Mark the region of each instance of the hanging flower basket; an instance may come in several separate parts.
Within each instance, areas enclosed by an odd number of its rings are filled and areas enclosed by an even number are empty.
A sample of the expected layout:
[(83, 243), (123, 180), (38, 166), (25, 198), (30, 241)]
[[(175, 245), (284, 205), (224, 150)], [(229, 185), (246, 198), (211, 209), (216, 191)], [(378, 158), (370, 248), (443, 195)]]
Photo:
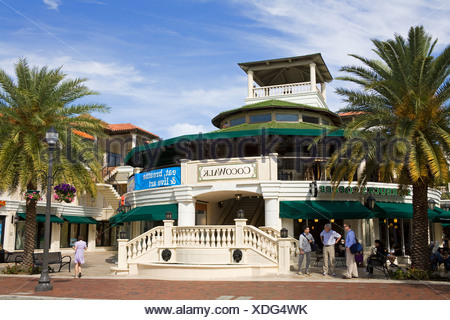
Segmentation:
[(65, 183), (55, 186), (54, 189), (55, 193), (54, 198), (56, 201), (70, 203), (74, 201), (76, 196), (76, 188), (72, 186), (69, 184), (63, 184)]
[(38, 190), (27, 190), (25, 196), (26, 201), (32, 202), (36, 202), (42, 200), (41, 196), (40, 195), (40, 191)]

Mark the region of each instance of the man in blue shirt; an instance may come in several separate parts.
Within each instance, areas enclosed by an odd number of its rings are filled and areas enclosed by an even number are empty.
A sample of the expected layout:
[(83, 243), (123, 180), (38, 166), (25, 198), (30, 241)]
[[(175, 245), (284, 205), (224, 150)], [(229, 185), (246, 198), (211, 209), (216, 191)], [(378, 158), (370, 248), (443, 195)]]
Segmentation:
[(346, 261), (347, 269), (346, 274), (342, 277), (345, 279), (358, 278), (358, 274), (357, 265), (355, 259), (355, 254), (351, 254), (350, 247), (357, 242), (356, 241), (356, 240), (354, 232), (349, 224), (344, 224), (344, 228), (347, 233), (346, 238), (345, 244), (346, 250)]

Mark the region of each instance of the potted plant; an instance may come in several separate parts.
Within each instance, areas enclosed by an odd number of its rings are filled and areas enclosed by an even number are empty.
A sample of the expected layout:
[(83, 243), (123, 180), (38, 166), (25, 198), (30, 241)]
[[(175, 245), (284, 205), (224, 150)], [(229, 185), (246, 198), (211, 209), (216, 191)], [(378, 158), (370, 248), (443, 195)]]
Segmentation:
[(62, 183), (54, 187), (54, 189), (55, 193), (54, 198), (56, 201), (70, 203), (74, 201), (76, 196), (76, 189), (75, 187), (70, 185), (71, 184), (66, 184)]
[(28, 201), (32, 202), (32, 201), (36, 202), (42, 200), (41, 196), (40, 195), (40, 191), (38, 190), (27, 190), (25, 196), (26, 201)]

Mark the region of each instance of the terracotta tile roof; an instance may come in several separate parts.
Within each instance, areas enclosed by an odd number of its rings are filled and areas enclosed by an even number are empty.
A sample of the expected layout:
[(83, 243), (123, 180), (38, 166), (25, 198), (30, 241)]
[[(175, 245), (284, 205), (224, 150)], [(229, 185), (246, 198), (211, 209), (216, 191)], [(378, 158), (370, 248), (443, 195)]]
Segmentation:
[(95, 140), (95, 138), (93, 136), (86, 133), (82, 132), (78, 130), (72, 129), (72, 132), (77, 135), (83, 138), (85, 138), (91, 140)]
[(349, 111), (351, 112), (338, 113), (339, 116), (341, 117), (354, 116), (366, 113), (362, 111), (357, 112), (353, 111)]
[(121, 124), (109, 124), (106, 126), (106, 130), (108, 130), (114, 133), (118, 133), (134, 131), (140, 131), (144, 133), (148, 134), (156, 138), (160, 137), (156, 135), (130, 123), (123, 123)]

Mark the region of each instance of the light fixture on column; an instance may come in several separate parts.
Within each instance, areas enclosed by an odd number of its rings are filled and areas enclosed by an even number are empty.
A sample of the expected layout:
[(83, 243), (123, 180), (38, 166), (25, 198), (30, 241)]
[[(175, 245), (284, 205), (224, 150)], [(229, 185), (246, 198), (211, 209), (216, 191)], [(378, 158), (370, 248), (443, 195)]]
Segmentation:
[(11, 221), (12, 224), (17, 225), (19, 221), (19, 218), (18, 211), (10, 218), (12, 218)]
[(430, 210), (434, 211), (435, 207), (437, 203), (434, 199), (430, 198), (428, 201), (428, 206)]
[(288, 236), (288, 230), (286, 228), (282, 228), (280, 231), (280, 234), (281, 238), (287, 238)]
[(375, 204), (375, 199), (371, 193), (366, 200), (366, 207), (371, 210), (373, 211)]
[(167, 211), (166, 214), (166, 220), (172, 220), (172, 212), (171, 211)]
[(244, 210), (240, 209), (237, 211), (237, 219), (245, 219), (245, 214)]
[(317, 185), (316, 181), (314, 181), (309, 184), (309, 192), (312, 196), (313, 197), (317, 197), (318, 190), (317, 189)]

